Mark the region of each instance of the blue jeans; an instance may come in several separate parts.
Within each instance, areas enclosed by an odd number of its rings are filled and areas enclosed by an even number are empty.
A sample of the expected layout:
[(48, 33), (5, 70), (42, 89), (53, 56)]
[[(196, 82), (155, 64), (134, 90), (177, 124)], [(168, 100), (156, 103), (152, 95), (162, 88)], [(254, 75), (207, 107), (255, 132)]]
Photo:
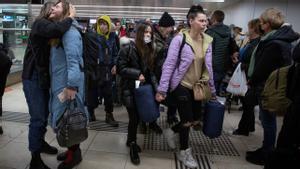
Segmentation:
[(49, 113), (48, 105), (49, 99), (49, 90), (41, 89), (39, 86), (38, 80), (38, 76), (36, 72), (33, 72), (31, 79), (27, 79), (23, 80), (23, 89), (28, 106), (29, 110), (30, 117), (29, 132), (29, 150), (32, 152), (38, 152), (40, 151), (44, 141), (44, 136), (45, 136)]
[(276, 134), (277, 128), (276, 121), (276, 117), (275, 113), (267, 111), (262, 108), (262, 100), (261, 95), (263, 88), (263, 86), (258, 86), (260, 87), (256, 87), (255, 90), (256, 96), (259, 103), (259, 110), (260, 108), (259, 114), (259, 118), (262, 124), (264, 133), (263, 138), (263, 143), (262, 147), (265, 151), (269, 151), (273, 149), (274, 149), (276, 140)]

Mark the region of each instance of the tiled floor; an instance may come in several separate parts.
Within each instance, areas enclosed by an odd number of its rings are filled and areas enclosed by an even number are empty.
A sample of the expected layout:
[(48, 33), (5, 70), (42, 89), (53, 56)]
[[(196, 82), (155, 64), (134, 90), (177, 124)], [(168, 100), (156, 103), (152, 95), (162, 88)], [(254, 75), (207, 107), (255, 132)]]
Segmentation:
[[(112, 132), (89, 130), (89, 138), (81, 145), (83, 156), (83, 161), (76, 169), (177, 169), (173, 152), (145, 150), (141, 153), (141, 164), (136, 166), (131, 163), (128, 153), (129, 151), (125, 145), (126, 141), (126, 133)], [(233, 106), (233, 110), (230, 114), (226, 113), (223, 126), (224, 134), (228, 136), (230, 140), (234, 145), (240, 155), (241, 156), (236, 156), (204, 155), (209, 159), (211, 169), (259, 169), (263, 168), (262, 166), (252, 165), (245, 161), (245, 152), (248, 150), (252, 150), (257, 148), (261, 145), (262, 137), (262, 131), (260, 123), (258, 119), (256, 119), (256, 131), (248, 137), (236, 136), (232, 136), (231, 133), (237, 125), (242, 113), (237, 110), (238, 106)], [(22, 123), (3, 121), (4, 135), (0, 135), (0, 169), (27, 169), (30, 161), (30, 154), (27, 149), (28, 145), (28, 124)], [(3, 98), (3, 105), (4, 111), (27, 113), (28, 111), (23, 93), (21, 84), (17, 84), (17, 85), (9, 87), (13, 90), (7, 90)], [(115, 110), (115, 118), (120, 121), (124, 122), (128, 122), (127, 114), (125, 109), (121, 107), (117, 107)], [(56, 168), (58, 164), (56, 156), (46, 155), (41, 155), (47, 165), (52, 169)], [(56, 141), (55, 136), (51, 129), (49, 127), (46, 137), (47, 142), (54, 146), (59, 147)], [(104, 111), (101, 105), (97, 110), (97, 119), (102, 120), (104, 119)], [(138, 142), (141, 147), (143, 147), (144, 141), (144, 134), (138, 134)], [(280, 129), (282, 119), (278, 119), (278, 128)], [(58, 149), (60, 152), (64, 151), (63, 147)]]

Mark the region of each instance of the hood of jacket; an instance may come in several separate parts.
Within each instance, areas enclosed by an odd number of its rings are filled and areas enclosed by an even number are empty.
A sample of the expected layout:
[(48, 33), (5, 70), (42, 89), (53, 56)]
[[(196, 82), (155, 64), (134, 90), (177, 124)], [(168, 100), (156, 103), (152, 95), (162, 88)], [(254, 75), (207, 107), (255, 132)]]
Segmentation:
[(230, 28), (222, 23), (218, 23), (214, 25), (209, 28), (209, 30), (210, 30), (216, 33), (221, 37), (223, 38), (227, 38), (227, 37), (231, 36), (231, 32)]
[[(97, 19), (97, 33), (103, 36), (105, 36), (106, 39), (109, 39), (109, 37), (111, 30), (112, 25), (110, 17), (106, 15), (104, 15), (100, 17)], [(100, 20), (104, 20), (108, 25), (108, 32), (105, 34), (101, 31), (99, 23)]]
[(265, 41), (278, 40), (283, 41), (288, 43), (292, 43), (293, 42), (299, 38), (299, 35), (293, 30), (291, 25), (284, 25), (278, 29), (272, 36), (265, 40)]

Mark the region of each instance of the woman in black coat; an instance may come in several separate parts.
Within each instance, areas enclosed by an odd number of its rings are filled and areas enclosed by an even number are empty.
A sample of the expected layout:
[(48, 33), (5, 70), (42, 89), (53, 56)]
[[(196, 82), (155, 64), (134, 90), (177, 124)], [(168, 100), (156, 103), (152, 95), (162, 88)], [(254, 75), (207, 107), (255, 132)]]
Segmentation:
[(131, 42), (129, 45), (121, 49), (119, 53), (117, 64), (117, 71), (121, 78), (121, 82), (122, 96), (123, 104), (125, 105), (129, 115), (128, 135), (127, 140), (127, 144), (130, 148), (130, 155), (132, 163), (136, 164), (136, 165), (140, 163), (139, 155), (140, 149), (136, 142), (137, 131), (139, 120), (137, 109), (135, 103), (134, 91), (135, 89), (135, 81), (139, 80), (142, 83), (151, 84), (155, 90), (157, 87), (158, 83), (155, 76), (153, 72), (154, 62), (153, 56), (154, 52), (152, 41), (153, 37), (153, 30), (149, 24), (140, 24), (137, 29), (137, 34), (135, 39), (135, 43)]
[(2, 123), (2, 112), (3, 114), (2, 105), (2, 97), (3, 97), (6, 84), (6, 80), (8, 75), (9, 74), (12, 63), (9, 57), (8, 56), (8, 50), (1, 42), (0, 45), (0, 79), (0, 134), (3, 134), (3, 131), (1, 123)]

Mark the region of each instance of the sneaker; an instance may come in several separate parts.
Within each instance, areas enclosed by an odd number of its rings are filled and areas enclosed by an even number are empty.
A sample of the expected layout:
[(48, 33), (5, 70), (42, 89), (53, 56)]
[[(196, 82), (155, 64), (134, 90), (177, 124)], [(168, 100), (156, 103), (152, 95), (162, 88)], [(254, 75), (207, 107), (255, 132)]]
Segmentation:
[(156, 121), (149, 124), (149, 128), (154, 131), (154, 132), (158, 134), (162, 134), (163, 132), (161, 128), (156, 122)]
[(58, 153), (58, 149), (54, 147), (49, 145), (46, 141), (43, 141), (43, 144), (41, 149), (41, 153), (44, 153), (53, 155)]
[(106, 113), (106, 118), (105, 122), (113, 127), (118, 127), (119, 125), (120, 124), (116, 121), (115, 120), (112, 113)]
[(192, 155), (191, 148), (189, 148), (185, 150), (179, 150), (181, 151), (177, 152), (177, 156), (178, 160), (182, 162), (186, 167), (191, 168), (197, 168), (198, 166), (197, 162), (196, 161), (193, 157)]
[(264, 165), (265, 163), (266, 157), (265, 153), (262, 148), (260, 148), (254, 151), (250, 151), (246, 152), (246, 160), (251, 163), (258, 165)]
[(132, 163), (136, 165), (140, 164), (140, 158), (138, 152), (139, 154), (138, 149), (138, 144), (137, 146), (136, 142), (131, 142), (130, 145), (130, 158)]
[(73, 151), (68, 150), (67, 152), (67, 156), (65, 160), (61, 163), (59, 164), (58, 169), (71, 169), (78, 165), (82, 160), (82, 157), (80, 148), (78, 148), (78, 149), (73, 152)]
[(175, 141), (176, 135), (174, 131), (170, 128), (166, 129), (163, 131), (163, 133), (164, 135), (167, 140), (168, 145), (171, 149), (175, 149), (176, 148), (176, 144)]

